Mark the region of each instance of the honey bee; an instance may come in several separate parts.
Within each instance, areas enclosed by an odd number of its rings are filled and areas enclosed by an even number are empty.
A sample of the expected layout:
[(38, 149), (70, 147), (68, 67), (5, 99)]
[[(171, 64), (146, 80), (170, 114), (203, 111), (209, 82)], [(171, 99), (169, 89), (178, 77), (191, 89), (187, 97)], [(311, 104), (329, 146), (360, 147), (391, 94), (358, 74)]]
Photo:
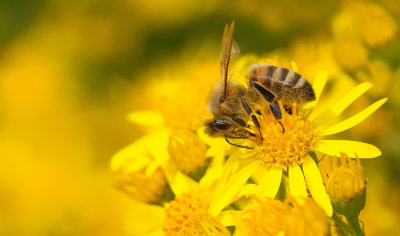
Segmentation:
[[(290, 111), (294, 104), (303, 104), (315, 100), (315, 94), (311, 85), (306, 79), (299, 74), (289, 69), (264, 63), (254, 64), (249, 67), (245, 76), (249, 84), (247, 87), (240, 83), (231, 80), (230, 65), (231, 60), (239, 54), (239, 49), (233, 38), (235, 24), (233, 21), (230, 26), (226, 25), (225, 28), (222, 41), (222, 48), (220, 56), (220, 63), (221, 77), (220, 81), (216, 84), (209, 100), (208, 107), (214, 117), (210, 120), (206, 121), (206, 127), (205, 132), (212, 137), (224, 137), (229, 144), (240, 147), (247, 148), (252, 148), (232, 143), (229, 139), (246, 139), (250, 137), (259, 137), (262, 141), (263, 137), (260, 128), (260, 123), (257, 117), (263, 113), (259, 112), (269, 106), (270, 110), (274, 117), (281, 126), (284, 134), (285, 129), (282, 123), (282, 113), (278, 101), (281, 101), (285, 109)], [(258, 130), (258, 134), (251, 131), (248, 124), (250, 119)]]

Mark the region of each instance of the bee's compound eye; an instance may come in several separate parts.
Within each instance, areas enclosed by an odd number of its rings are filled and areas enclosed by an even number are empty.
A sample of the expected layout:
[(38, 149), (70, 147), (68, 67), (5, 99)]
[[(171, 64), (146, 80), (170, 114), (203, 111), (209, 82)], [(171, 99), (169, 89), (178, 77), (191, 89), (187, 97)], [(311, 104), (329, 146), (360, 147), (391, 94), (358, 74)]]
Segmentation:
[(219, 130), (226, 130), (230, 128), (231, 128), (231, 124), (228, 122), (224, 120), (218, 119), (217, 118), (214, 122), (214, 127)]

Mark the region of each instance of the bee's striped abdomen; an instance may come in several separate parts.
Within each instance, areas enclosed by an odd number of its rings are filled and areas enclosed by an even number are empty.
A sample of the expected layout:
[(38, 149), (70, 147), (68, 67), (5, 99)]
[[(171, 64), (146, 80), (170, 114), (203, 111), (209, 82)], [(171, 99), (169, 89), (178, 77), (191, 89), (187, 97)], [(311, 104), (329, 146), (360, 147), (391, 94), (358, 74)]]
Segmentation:
[(261, 64), (255, 64), (250, 66), (248, 70), (248, 76), (250, 81), (256, 81), (275, 94), (277, 98), (283, 100), (284, 103), (303, 103), (315, 100), (315, 95), (311, 85), (306, 79), (299, 74), (291, 70), (286, 69), (288, 68), (279, 67), (269, 64), (259, 63)]
[(276, 67), (272, 65), (268, 66), (267, 64), (255, 64), (251, 66), (250, 66), (248, 70), (248, 76), (251, 83), (251, 81), (255, 81), (263, 85), (268, 88), (270, 88), (272, 83), (272, 77), (274, 73)]

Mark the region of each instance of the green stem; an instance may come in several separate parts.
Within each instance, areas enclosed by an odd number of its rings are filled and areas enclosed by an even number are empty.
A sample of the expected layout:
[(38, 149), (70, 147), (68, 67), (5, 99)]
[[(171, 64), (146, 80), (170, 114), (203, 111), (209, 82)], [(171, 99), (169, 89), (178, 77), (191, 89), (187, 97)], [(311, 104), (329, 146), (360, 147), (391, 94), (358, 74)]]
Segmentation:
[(364, 230), (361, 226), (359, 221), (358, 216), (352, 216), (354, 217), (350, 217), (346, 218), (349, 223), (349, 224), (353, 229), (355, 233), (356, 236), (365, 236), (365, 234)]
[(350, 235), (354, 235), (355, 234), (353, 228), (348, 225), (344, 222), (340, 218), (337, 214), (334, 213), (332, 216), (332, 218), (339, 226), (342, 230), (343, 234), (346, 236)]

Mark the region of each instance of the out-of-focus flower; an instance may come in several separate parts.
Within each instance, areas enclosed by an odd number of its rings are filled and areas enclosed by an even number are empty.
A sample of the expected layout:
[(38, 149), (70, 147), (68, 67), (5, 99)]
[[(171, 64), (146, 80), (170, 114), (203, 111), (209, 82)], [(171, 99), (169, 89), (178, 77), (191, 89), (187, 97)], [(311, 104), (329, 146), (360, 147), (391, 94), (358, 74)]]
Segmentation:
[(134, 199), (140, 201), (150, 203), (156, 203), (160, 201), (163, 196), (166, 186), (166, 179), (163, 170), (162, 170), (166, 165), (168, 158), (167, 146), (169, 133), (165, 131), (166, 132), (155, 132), (147, 135), (137, 140), (129, 146), (123, 149), (114, 155), (111, 161), (111, 170), (113, 174), (115, 187), (124, 192)]
[(346, 155), (342, 153), (341, 156), (340, 163), (337, 157), (333, 157), (329, 156), (324, 158), (320, 164), (321, 173), (323, 173), (327, 191), (332, 201), (332, 203), (336, 211), (349, 219), (358, 218), (361, 211), (364, 208), (366, 199), (366, 181), (361, 164), (360, 159), (352, 160)]
[(297, 235), (301, 236), (310, 235), (322, 236), (327, 235), (329, 227), (329, 219), (321, 208), (310, 198), (300, 199), (297, 200), (293, 198), (291, 202), (286, 203), (266, 197), (262, 198), (255, 197), (246, 209), (241, 213), (241, 217), (236, 217), (237, 230), (244, 235)]
[(217, 81), (219, 73), (218, 66), (218, 62), (215, 60), (193, 68), (181, 68), (181, 66), (176, 66), (177, 73), (174, 78), (168, 74), (160, 75), (152, 80), (148, 85), (147, 103), (154, 105), (154, 109), (150, 110), (138, 110), (134, 111), (128, 115), (128, 119), (132, 122), (140, 125), (158, 127), (163, 126), (170, 129), (179, 129), (196, 130), (202, 126), (205, 119), (207, 119), (210, 115), (207, 109), (207, 103), (210, 92)]
[(280, 201), (268, 197), (260, 198), (255, 197), (246, 209), (243, 211), (241, 219), (237, 223), (239, 232), (245, 235), (276, 235), (283, 234), (283, 229), (286, 222), (282, 219), (289, 213), (289, 209), (287, 205)]
[(374, 3), (366, 1), (353, 1), (347, 3), (348, 5), (346, 9), (353, 17), (356, 28), (361, 34), (364, 40), (368, 46), (372, 47), (376, 47), (388, 42), (394, 38), (397, 32), (397, 25), (394, 18), (386, 11), (380, 6)]
[(177, 167), (186, 173), (192, 173), (204, 166), (207, 159), (207, 154), (206, 156), (207, 148), (206, 143), (194, 132), (181, 129), (183, 130), (179, 130), (173, 131), (169, 139), (168, 147), (168, 151), (170, 155), (170, 159), (174, 162)]
[[(342, 152), (351, 157), (358, 155), (364, 158), (372, 158), (381, 155), (380, 150), (374, 146), (366, 143), (346, 140), (332, 140), (324, 139), (325, 136), (338, 133), (353, 127), (362, 121), (386, 102), (386, 98), (379, 100), (354, 116), (338, 122), (337, 118), (351, 103), (369, 89), (372, 85), (368, 83), (361, 84), (345, 95), (332, 106), (319, 107), (319, 99), (327, 79), (327, 73), (323, 72), (314, 80), (314, 89), (317, 100), (305, 105), (301, 111), (294, 106), (292, 114), (287, 113), (281, 106), (283, 112), (282, 123), (285, 128), (284, 134), (280, 125), (274, 118), (269, 110), (260, 111), (259, 121), (263, 138), (258, 137), (251, 137), (242, 144), (254, 148), (253, 150), (245, 150), (243, 155), (254, 157), (254, 162), (258, 162), (263, 170), (259, 178), (259, 184), (258, 197), (275, 197), (282, 179), (282, 171), (287, 171), (289, 176), (289, 186), (290, 194), (296, 197), (306, 197), (308, 188), (312, 196), (328, 215), (332, 215), (332, 207), (317, 166), (313, 159), (308, 153), (313, 151), (330, 155), (338, 155)], [(257, 128), (250, 124), (255, 134), (258, 132)]]
[(128, 119), (134, 123), (152, 128), (153, 132), (157, 132), (157, 130), (167, 130), (167, 144), (165, 148), (167, 159), (171, 159), (179, 169), (186, 173), (192, 173), (206, 165), (208, 157), (212, 156), (213, 148), (208, 151), (208, 147), (214, 146), (216, 140), (207, 138), (201, 134), (203, 123), (210, 115), (206, 108), (209, 93), (216, 80), (218, 73), (216, 61), (215, 63), (210, 63), (194, 71), (191, 71), (187, 79), (185, 73), (182, 74), (182, 78), (177, 78), (173, 79), (168, 77), (163, 79), (158, 79), (157, 83), (149, 83), (151, 102), (156, 105), (154, 110), (137, 110), (128, 115)]
[(154, 228), (154, 235), (163, 235), (163, 233), (170, 235), (231, 235), (222, 222), (222, 210), (236, 199), (240, 198), (244, 193), (240, 191), (242, 186), (250, 176), (256, 167), (256, 163), (245, 167), (241, 171), (237, 172), (237, 160), (233, 159), (228, 161), (224, 164), (225, 153), (220, 153), (220, 155), (216, 155), (212, 161), (206, 173), (199, 182), (196, 182), (180, 171), (173, 165), (165, 169), (166, 177), (169, 185), (175, 197), (172, 201), (164, 204), (156, 217), (164, 217), (164, 224), (152, 226), (153, 222), (149, 221), (147, 228)]
[(322, 71), (327, 70), (332, 77), (337, 77), (341, 71), (341, 67), (336, 60), (334, 55), (335, 49), (333, 43), (328, 38), (321, 35), (316, 36), (308, 39), (299, 39), (293, 42), (290, 47), (290, 51), (292, 56), (303, 76), (311, 81), (313, 79)]
[(364, 65), (367, 61), (369, 56), (369, 52), (368, 50), (354, 32), (348, 32), (350, 33), (343, 34), (339, 37), (336, 38), (333, 42), (335, 56), (338, 62), (344, 69), (349, 70), (353, 70), (358, 68)]
[(360, 159), (352, 160), (342, 153), (340, 160), (336, 157), (327, 156), (323, 158), (319, 165), (326, 187), (328, 193), (330, 197), (336, 200), (341, 201), (350, 201), (355, 198), (362, 194), (366, 187), (366, 180), (363, 173), (363, 169), (360, 162)]
[(367, 62), (369, 56), (369, 52), (367, 48), (362, 40), (356, 32), (354, 24), (351, 16), (348, 12), (344, 11), (335, 16), (332, 22), (332, 28), (334, 36), (333, 41), (334, 53), (335, 57), (338, 62), (344, 69), (349, 70), (353, 70), (358, 68), (363, 65)]
[(340, 37), (344, 33), (355, 32), (354, 36), (360, 34), (363, 41), (370, 47), (375, 47), (380, 46), (394, 39), (397, 32), (397, 25), (393, 17), (379, 5), (366, 1), (348, 1), (333, 21), (333, 31), (336, 37)]
[(355, 76), (359, 81), (368, 82), (372, 82), (374, 85), (374, 90), (370, 92), (375, 95), (380, 95), (378, 96), (386, 95), (387, 91), (387, 88), (389, 84), (393, 79), (393, 74), (389, 67), (382, 62), (375, 60), (371, 60), (373, 61), (368, 61), (364, 68), (355, 71)]
[[(361, 228), (358, 217), (361, 211), (365, 207), (366, 197), (366, 184), (367, 182), (363, 172), (363, 168), (361, 164), (360, 160), (357, 156), (356, 160), (352, 160), (345, 154), (341, 154), (340, 163), (337, 157), (328, 156), (323, 159), (320, 164), (320, 169), (323, 176), (327, 191), (331, 199), (333, 206), (336, 212), (344, 216), (349, 224), (349, 228), (344, 228), (348, 231), (354, 231), (356, 235), (364, 234), (363, 226)], [(337, 216), (333, 218), (337, 224), (343, 224), (341, 216)]]
[(287, 235), (305, 235), (318, 235), (322, 236), (328, 234), (329, 224), (329, 219), (326, 215), (323, 209), (318, 206), (312, 199), (308, 198), (304, 199), (295, 199), (290, 203), (294, 205), (290, 209), (290, 214), (285, 215), (284, 219), (287, 224), (285, 226), (285, 231)]

